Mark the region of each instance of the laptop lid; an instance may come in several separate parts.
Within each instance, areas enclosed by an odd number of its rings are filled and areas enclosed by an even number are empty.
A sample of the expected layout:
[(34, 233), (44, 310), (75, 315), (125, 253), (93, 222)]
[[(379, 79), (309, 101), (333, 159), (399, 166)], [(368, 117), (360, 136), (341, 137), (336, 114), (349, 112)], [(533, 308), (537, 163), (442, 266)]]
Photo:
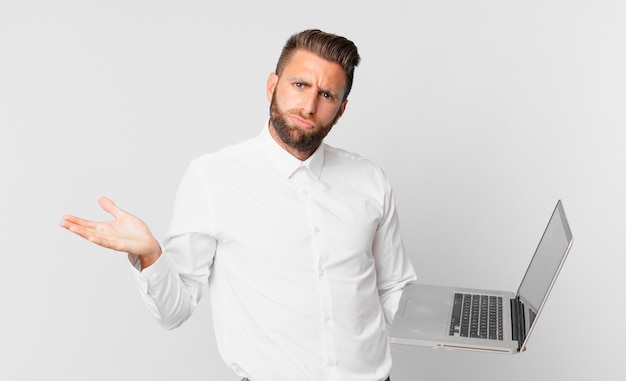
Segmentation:
[(573, 238), (564, 210), (561, 200), (559, 200), (548, 223), (516, 294), (518, 300), (520, 304), (519, 335), (520, 349), (524, 350), (529, 336), (553, 286), (573, 243)]

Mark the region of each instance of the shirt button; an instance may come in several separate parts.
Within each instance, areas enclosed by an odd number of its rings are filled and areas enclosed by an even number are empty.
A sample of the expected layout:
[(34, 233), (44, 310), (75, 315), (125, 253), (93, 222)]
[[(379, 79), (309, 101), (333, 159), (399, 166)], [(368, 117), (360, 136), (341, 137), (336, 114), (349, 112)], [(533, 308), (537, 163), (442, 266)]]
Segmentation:
[(325, 276), (325, 272), (324, 270), (320, 270), (319, 272), (319, 276), (321, 277)]
[(325, 323), (329, 323), (331, 320), (331, 316), (329, 315), (325, 315), (324, 321)]
[(328, 366), (331, 367), (336, 365), (335, 361), (333, 359), (329, 359), (327, 363)]
[(320, 230), (321, 230), (319, 226), (314, 226), (314, 231), (316, 232), (320, 232)]

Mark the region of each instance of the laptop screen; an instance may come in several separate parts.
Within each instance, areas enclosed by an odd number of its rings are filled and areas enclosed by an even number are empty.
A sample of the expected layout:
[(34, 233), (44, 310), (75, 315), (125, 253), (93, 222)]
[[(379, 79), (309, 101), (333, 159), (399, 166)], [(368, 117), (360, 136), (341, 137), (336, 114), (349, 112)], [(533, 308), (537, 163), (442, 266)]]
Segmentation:
[(536, 314), (547, 296), (560, 269), (572, 242), (572, 236), (563, 208), (561, 201), (559, 201), (552, 215), (519, 288), (518, 295), (528, 308), (529, 306)]

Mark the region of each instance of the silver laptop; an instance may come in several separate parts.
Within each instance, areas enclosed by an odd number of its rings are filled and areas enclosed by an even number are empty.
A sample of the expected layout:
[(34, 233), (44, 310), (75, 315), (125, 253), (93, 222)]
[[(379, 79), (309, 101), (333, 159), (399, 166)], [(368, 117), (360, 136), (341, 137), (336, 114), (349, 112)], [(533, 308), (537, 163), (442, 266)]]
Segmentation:
[(406, 287), (402, 295), (390, 332), (391, 343), (454, 349), (476, 350), (514, 354), (526, 350), (526, 344), (573, 242), (572, 236), (561, 201), (559, 199), (538, 246), (516, 293), (430, 285), (412, 284)]

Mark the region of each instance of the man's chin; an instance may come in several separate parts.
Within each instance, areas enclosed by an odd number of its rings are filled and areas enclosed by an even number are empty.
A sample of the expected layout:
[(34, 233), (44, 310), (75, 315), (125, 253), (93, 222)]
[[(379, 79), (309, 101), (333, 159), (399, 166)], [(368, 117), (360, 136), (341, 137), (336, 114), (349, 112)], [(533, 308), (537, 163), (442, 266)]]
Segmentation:
[(320, 144), (322, 139), (314, 133), (309, 133), (297, 127), (292, 127), (287, 132), (288, 136), (286, 137), (279, 133), (279, 136), (284, 143), (291, 148), (303, 152), (307, 152), (316, 149)]
[(301, 134), (291, 134), (290, 142), (287, 143), (288, 145), (297, 150), (305, 152), (308, 151), (313, 150), (318, 147), (321, 142), (321, 140), (312, 135), (308, 134), (304, 134), (300, 133)]

